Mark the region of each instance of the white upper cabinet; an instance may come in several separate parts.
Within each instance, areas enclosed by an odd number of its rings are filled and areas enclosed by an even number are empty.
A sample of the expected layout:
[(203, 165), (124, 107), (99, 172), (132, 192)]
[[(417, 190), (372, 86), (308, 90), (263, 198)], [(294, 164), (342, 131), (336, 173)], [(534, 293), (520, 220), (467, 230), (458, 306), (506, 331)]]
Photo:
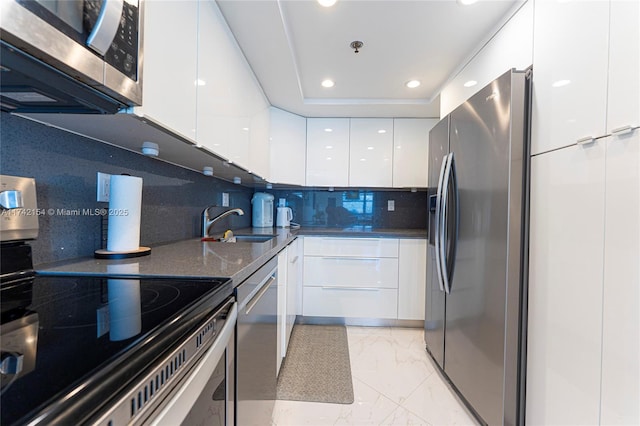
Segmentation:
[(306, 186), (316, 186), (345, 187), (349, 185), (349, 118), (307, 118), (307, 157)]
[(627, 127), (640, 127), (640, 1), (611, 1), (610, 34), (609, 71), (607, 133)]
[(143, 88), (143, 105), (135, 108), (136, 114), (143, 116), (183, 137), (196, 142), (196, 112), (198, 53), (198, 1), (149, 1), (145, 3)]
[(532, 141), (532, 155), (571, 145), (585, 138), (602, 136), (606, 133), (607, 79), (609, 20), (609, 3), (605, 1), (584, 1), (540, 0), (535, 2), (534, 37), (534, 47)]
[(393, 119), (351, 118), (350, 123), (350, 152), (349, 175), (349, 186), (366, 187), (392, 187), (393, 161)]
[(269, 139), (270, 129), (270, 113), (268, 103), (261, 103), (258, 98), (251, 115), (249, 138), (249, 156), (247, 169), (255, 175), (266, 180), (270, 180), (270, 143)]
[(428, 164), (428, 153), (429, 131), (438, 121), (437, 119), (394, 119), (393, 126), (393, 187), (398, 188), (427, 188)]
[[(261, 176), (269, 175), (268, 164), (269, 159), (268, 150), (268, 104), (256, 79), (217, 5), (214, 0), (201, 0), (197, 2), (179, 2), (186, 4), (199, 3), (198, 39), (197, 70), (197, 141), (198, 145)], [(255, 152), (255, 157), (250, 157), (250, 152)], [(163, 4), (167, 2), (157, 2)]]
[(298, 115), (290, 113), (274, 107), (270, 107), (270, 156), (271, 156), (269, 181), (273, 183), (280, 183), (304, 186), (305, 182), (306, 144), (306, 119)]

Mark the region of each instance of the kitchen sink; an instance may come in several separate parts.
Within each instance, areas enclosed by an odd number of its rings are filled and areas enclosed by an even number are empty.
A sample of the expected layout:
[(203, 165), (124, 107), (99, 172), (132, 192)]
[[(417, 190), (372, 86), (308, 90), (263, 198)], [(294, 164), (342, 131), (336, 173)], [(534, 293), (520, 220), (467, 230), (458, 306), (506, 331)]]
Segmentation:
[(236, 242), (260, 243), (269, 241), (275, 237), (274, 235), (235, 235)]

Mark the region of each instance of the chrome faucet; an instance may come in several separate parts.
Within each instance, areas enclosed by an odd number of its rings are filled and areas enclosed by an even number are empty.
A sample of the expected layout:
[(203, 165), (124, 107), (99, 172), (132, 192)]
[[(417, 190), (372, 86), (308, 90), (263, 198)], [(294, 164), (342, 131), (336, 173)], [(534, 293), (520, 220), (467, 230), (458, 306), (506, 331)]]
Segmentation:
[(219, 220), (227, 216), (235, 213), (240, 216), (244, 215), (244, 211), (239, 208), (233, 208), (226, 211), (210, 219), (209, 212), (210, 206), (204, 209), (202, 216), (202, 237), (209, 237), (209, 233), (212, 226)]

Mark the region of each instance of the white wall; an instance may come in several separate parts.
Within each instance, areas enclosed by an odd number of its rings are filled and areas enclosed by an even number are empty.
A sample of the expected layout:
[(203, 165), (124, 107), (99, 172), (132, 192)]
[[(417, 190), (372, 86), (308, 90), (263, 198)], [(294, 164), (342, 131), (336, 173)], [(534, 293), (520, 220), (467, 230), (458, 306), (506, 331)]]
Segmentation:
[[(519, 10), (485, 46), (460, 72), (441, 92), (440, 109), (440, 117), (443, 117), (490, 82), (512, 68), (525, 69), (533, 63), (533, 0), (528, 0)], [(477, 81), (476, 85), (468, 88), (464, 87), (464, 83), (471, 80)]]

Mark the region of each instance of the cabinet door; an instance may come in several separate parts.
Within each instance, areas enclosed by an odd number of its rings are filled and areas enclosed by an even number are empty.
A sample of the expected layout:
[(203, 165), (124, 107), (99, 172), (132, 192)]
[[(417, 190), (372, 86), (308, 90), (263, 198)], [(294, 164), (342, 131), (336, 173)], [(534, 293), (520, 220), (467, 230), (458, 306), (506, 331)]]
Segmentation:
[[(215, 1), (211, 0), (201, 0), (197, 2), (183, 2), (199, 4), (198, 46), (198, 112), (198, 144), (224, 158), (250, 170), (249, 152), (251, 128), (255, 121), (251, 115), (259, 111), (257, 103), (260, 99), (254, 76), (224, 18)], [(174, 110), (179, 109), (176, 105), (172, 105)]]
[(288, 269), (287, 265), (288, 253), (288, 249), (286, 248), (278, 254), (277, 263), (278, 263), (277, 280), (277, 364), (276, 376), (278, 374), (281, 366), (282, 360), (286, 354), (288, 342), (288, 335), (286, 331), (287, 287), (287, 273)]
[(426, 270), (427, 244), (426, 240), (416, 239), (402, 239), (399, 241), (398, 272), (398, 319), (415, 320), (425, 320), (425, 313)]
[(198, 1), (189, 1), (171, 0), (169, 1), (150, 1), (145, 3), (143, 89), (143, 104), (140, 109), (143, 115), (178, 134), (196, 142), (196, 103), (198, 52)]
[(398, 259), (392, 258), (370, 258), (348, 257), (327, 257), (305, 256), (304, 261), (304, 282), (306, 286), (344, 287), (355, 288), (398, 288)]
[(299, 293), (298, 289), (301, 284), (302, 276), (302, 267), (303, 261), (300, 243), (302, 239), (298, 238), (287, 247), (287, 292), (286, 297), (287, 301), (286, 314), (285, 352), (286, 356), (286, 350), (296, 317), (300, 309), (298, 305)]
[(429, 131), (438, 121), (437, 119), (394, 119), (393, 124), (393, 187), (400, 188), (427, 188), (428, 164), (428, 153)]
[(270, 154), (271, 158), (270, 171), (270, 177), (269, 181), (273, 183), (283, 183), (304, 186), (305, 182), (306, 169), (305, 165), (306, 161), (306, 119), (298, 115), (287, 112), (277, 108), (271, 107), (270, 110)]
[(627, 126), (636, 127), (640, 125), (640, 1), (619, 1), (611, 1), (610, 37), (608, 103), (607, 132)]
[(534, 36), (533, 105), (532, 130), (532, 155), (571, 145), (583, 138), (605, 135), (609, 20), (609, 1), (583, 1), (543, 0), (535, 2)]
[[(255, 175), (265, 180), (270, 180), (270, 143), (269, 139), (270, 127), (270, 114), (268, 102), (260, 100), (261, 93), (254, 93), (255, 98), (252, 104), (249, 138), (249, 155), (247, 169)], [(257, 87), (256, 90), (262, 90)]]
[(349, 119), (345, 118), (332, 119), (322, 118), (308, 118), (307, 123), (307, 172), (306, 186), (326, 186), (345, 187), (349, 185)]
[(393, 119), (376, 119), (352, 118), (350, 124), (350, 152), (349, 175), (349, 186), (362, 187), (392, 187), (393, 154)]
[(606, 166), (606, 196), (604, 258), (602, 393), (601, 424), (605, 425), (620, 424), (640, 424), (640, 368), (640, 352), (639, 348), (640, 332), (640, 160), (640, 130), (636, 130), (633, 134), (614, 136), (607, 139)]
[(324, 287), (304, 287), (304, 316), (331, 317), (397, 319), (397, 289), (346, 288)]
[(527, 425), (597, 424), (599, 420), (602, 322), (602, 303), (604, 196), (605, 160), (603, 142), (599, 141), (589, 145), (578, 145), (533, 157), (531, 164), (530, 261), (528, 312), (527, 374)]
[(349, 238), (327, 237), (305, 237), (304, 254), (308, 256), (359, 257), (398, 257), (398, 239), (386, 238)]

